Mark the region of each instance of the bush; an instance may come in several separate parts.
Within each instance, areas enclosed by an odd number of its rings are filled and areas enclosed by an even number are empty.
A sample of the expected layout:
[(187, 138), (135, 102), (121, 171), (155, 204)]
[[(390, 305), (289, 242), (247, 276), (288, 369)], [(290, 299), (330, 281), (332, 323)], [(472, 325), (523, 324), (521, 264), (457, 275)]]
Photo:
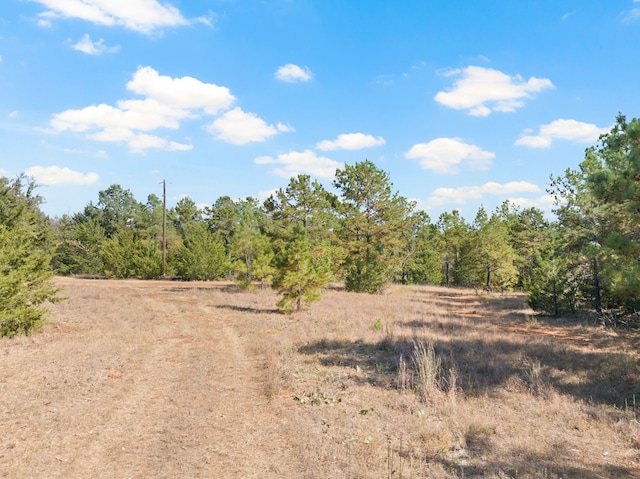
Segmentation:
[(35, 186), (32, 182), (25, 182), (25, 177), (20, 177), (13, 181), (0, 177), (0, 336), (12, 336), (29, 333), (41, 327), (45, 320), (46, 310), (42, 307), (43, 303), (55, 301), (58, 289), (50, 280), (54, 274), (50, 265), (55, 247), (53, 230), (47, 218), (39, 211), (40, 197), (33, 194)]

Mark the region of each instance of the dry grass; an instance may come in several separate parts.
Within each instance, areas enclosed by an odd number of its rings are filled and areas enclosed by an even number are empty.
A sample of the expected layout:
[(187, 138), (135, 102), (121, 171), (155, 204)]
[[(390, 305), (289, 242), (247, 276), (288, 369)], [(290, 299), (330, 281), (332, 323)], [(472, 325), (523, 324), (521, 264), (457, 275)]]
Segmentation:
[(640, 477), (640, 372), (637, 334), (582, 325), (579, 321), (550, 321), (532, 316), (521, 295), (478, 295), (472, 290), (398, 286), (379, 296), (349, 294), (336, 287), (325, 292), (322, 303), (290, 318), (276, 313), (277, 296), (267, 289), (241, 294), (232, 284), (58, 279), (68, 300), (54, 306), (50, 323), (32, 337), (0, 341), (0, 478), (158, 477), (319, 478), (578, 478)]

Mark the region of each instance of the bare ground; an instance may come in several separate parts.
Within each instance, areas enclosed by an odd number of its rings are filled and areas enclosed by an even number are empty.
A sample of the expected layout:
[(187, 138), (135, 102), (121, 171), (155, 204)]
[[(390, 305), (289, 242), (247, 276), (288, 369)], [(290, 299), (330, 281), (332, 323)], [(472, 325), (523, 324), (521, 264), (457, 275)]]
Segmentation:
[[(86, 280), (57, 277), (67, 299), (53, 306), (50, 323), (30, 337), (0, 341), (0, 478), (282, 478), (511, 477), (580, 478), (640, 477), (640, 429), (635, 399), (640, 390), (639, 338), (632, 332), (614, 332), (577, 323), (539, 322), (526, 310), (522, 296), (486, 296), (439, 288), (396, 288), (384, 296), (355, 295), (335, 290), (326, 291), (322, 303), (289, 319), (273, 309), (277, 298), (269, 289), (240, 294), (232, 284)], [(434, 344), (454, 377), (428, 398), (415, 395), (415, 379), (399, 384), (399, 357), (409, 362), (416, 340)]]

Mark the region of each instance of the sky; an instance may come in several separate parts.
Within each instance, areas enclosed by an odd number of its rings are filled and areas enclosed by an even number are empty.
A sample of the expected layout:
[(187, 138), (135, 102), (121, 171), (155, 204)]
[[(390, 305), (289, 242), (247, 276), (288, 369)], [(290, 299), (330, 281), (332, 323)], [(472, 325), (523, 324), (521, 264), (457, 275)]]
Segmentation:
[(640, 116), (640, 0), (250, 0), (2, 0), (0, 7), (0, 175), (14, 178), (22, 172), (34, 178), (45, 201), (41, 209), (53, 218), (80, 211), (113, 183), (129, 189), (143, 203), (150, 193), (162, 197), (162, 181), (166, 181), (168, 207), (187, 196), (203, 208), (222, 196), (265, 199), (297, 174), (308, 174), (331, 191), (335, 170), (367, 159), (389, 174), (394, 190), (413, 201), (436, 222), (440, 214), (456, 209), (470, 222), (481, 205), (490, 213), (505, 200), (550, 212), (554, 206), (547, 190), (550, 177), (578, 167), (586, 149), (611, 128), (619, 112), (631, 119)]

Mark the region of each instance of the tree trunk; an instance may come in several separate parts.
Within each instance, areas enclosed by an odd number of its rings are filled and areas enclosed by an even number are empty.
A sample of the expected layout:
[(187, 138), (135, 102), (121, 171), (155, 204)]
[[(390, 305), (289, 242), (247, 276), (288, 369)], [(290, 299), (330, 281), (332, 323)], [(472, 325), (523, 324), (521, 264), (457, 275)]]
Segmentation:
[(597, 313), (601, 313), (602, 311), (601, 295), (599, 279), (599, 270), (598, 259), (595, 255), (593, 264), (594, 272), (594, 287), (595, 305)]

